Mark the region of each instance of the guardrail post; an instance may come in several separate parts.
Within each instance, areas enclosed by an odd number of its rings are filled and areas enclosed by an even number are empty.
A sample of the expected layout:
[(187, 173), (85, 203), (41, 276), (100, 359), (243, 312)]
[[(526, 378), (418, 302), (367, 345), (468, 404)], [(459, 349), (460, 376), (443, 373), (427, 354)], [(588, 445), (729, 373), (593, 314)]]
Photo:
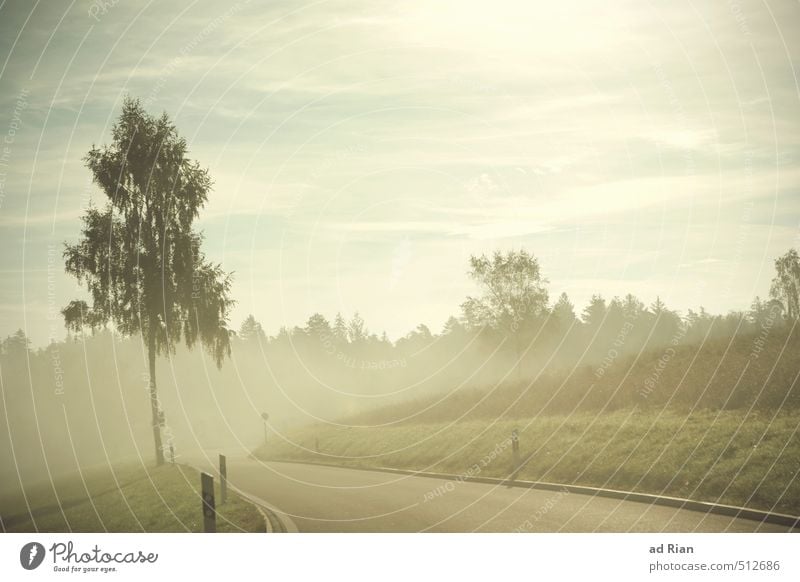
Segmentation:
[(219, 454), (220, 480), (220, 489), (221, 495), (220, 504), (223, 505), (226, 503), (227, 493), (227, 474), (226, 459), (225, 455)]
[(216, 515), (214, 493), (214, 488), (213, 477), (206, 473), (201, 473), (201, 483), (202, 505), (204, 521), (204, 533), (216, 533)]

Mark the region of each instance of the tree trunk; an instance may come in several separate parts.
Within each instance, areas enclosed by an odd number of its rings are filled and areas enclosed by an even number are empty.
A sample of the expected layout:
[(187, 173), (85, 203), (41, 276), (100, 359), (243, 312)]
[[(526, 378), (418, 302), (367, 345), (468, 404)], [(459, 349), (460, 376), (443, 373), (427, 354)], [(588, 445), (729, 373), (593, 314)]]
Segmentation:
[(156, 464), (160, 466), (164, 463), (164, 454), (162, 446), (160, 423), (160, 409), (157, 391), (155, 371), (156, 349), (156, 344), (155, 331), (151, 329), (148, 334), (149, 383), (153, 433), (155, 446), (156, 460)]

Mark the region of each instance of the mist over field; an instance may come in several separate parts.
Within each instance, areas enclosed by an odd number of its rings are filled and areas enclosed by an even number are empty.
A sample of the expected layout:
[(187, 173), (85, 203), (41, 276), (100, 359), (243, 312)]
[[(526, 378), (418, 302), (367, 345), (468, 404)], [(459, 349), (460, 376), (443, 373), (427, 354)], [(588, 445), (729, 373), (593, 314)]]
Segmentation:
[[(785, 318), (780, 302), (756, 300), (750, 310), (714, 317), (701, 310), (682, 318), (658, 301), (648, 307), (632, 296), (605, 301), (598, 296), (577, 317), (567, 297), (561, 297), (547, 310), (526, 318), (513, 334), (486, 325), (470, 324), (468, 316), (453, 317), (442, 330), (432, 332), (422, 324), (394, 343), (370, 330), (360, 316), (327, 318), (315, 313), (305, 324), (270, 335), (250, 316), (232, 338), (230, 359), (220, 369), (206, 352), (182, 348), (158, 362), (159, 405), (167, 413), (162, 428), (164, 447), (179, 458), (205, 450), (238, 450), (247, 455), (263, 446), (264, 438), (277, 447), (293, 443), (308, 450), (326, 448), (330, 433), (353, 427), (372, 427), (373, 440), (385, 429), (434, 423), (495, 423), (513, 420), (535, 426), (552, 416), (587, 415), (588, 420), (623, 411), (687, 415), (705, 413), (708, 431), (714, 428), (713, 412), (769, 417), (798, 413), (799, 338), (795, 323)], [(3, 433), (2, 463), (12, 469), (2, 483), (6, 491), (78, 469), (122, 461), (149, 462), (153, 452), (146, 353), (139, 337), (124, 338), (110, 330), (87, 330), (44, 348), (30, 349), (22, 332), (5, 339), (0, 357), (4, 397)], [(784, 445), (797, 448), (799, 436), (793, 431)], [(750, 447), (762, 442), (756, 434)], [(796, 474), (795, 461), (786, 470)]]
[[(337, 1), (298, 4), (244, 0), (225, 6), (203, 1), (139, 6), (128, 2), (0, 3), (0, 340), (0, 527), (5, 531), (204, 531), (195, 503), (202, 472), (213, 473), (219, 488), (229, 472), (238, 492), (221, 525), (223, 531), (290, 531), (351, 531), (518, 531), (523, 528), (556, 531), (657, 531), (663, 521), (677, 531), (749, 531), (762, 525), (796, 527), (800, 508), (800, 181), (800, 90), (795, 69), (800, 56), (797, 2), (696, 2), (649, 6), (634, 1), (535, 3)], [(510, 499), (521, 486), (639, 494), (696, 503), (655, 518), (626, 498), (621, 510), (594, 499), (591, 511), (573, 497)], [(739, 514), (702, 521), (697, 503), (733, 506)], [(376, 481), (383, 470), (413, 475), (401, 485)], [(425, 485), (433, 477), (451, 481), (450, 490)], [(767, 516), (758, 523), (735, 508)], [(496, 489), (478, 489), (478, 477)]]

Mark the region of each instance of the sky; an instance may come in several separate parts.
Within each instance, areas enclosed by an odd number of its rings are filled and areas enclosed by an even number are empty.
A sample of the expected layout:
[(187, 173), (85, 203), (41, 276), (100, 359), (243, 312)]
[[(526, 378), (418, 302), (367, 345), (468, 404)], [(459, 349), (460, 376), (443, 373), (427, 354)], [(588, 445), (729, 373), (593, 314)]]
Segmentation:
[(610, 297), (632, 292), (649, 304), (658, 295), (674, 310), (703, 307), (714, 313), (747, 308), (755, 295), (767, 296), (775, 258), (800, 242), (800, 92), (796, 68), (800, 54), (800, 4), (794, 1), (651, 2), (479, 0), (338, 1), (140, 2), (109, 0), (61, 2), (0, 0), (0, 338), (22, 327), (36, 346), (66, 335), (58, 310), (84, 292), (63, 271), (62, 244), (78, 239), (81, 215), (91, 201), (104, 201), (82, 160), (93, 144), (106, 144), (125, 95), (139, 97), (151, 113), (168, 112), (189, 144), (190, 156), (208, 169), (216, 184), (197, 226), (205, 232), (207, 254), (234, 274), (234, 328), (251, 312), (271, 334), (281, 326), (301, 325), (313, 312), (363, 316), (370, 330), (397, 338), (423, 322), (436, 331), (475, 288), (466, 273), (469, 255), (524, 248), (537, 255), (553, 299), (565, 291), (581, 310), (593, 293)]

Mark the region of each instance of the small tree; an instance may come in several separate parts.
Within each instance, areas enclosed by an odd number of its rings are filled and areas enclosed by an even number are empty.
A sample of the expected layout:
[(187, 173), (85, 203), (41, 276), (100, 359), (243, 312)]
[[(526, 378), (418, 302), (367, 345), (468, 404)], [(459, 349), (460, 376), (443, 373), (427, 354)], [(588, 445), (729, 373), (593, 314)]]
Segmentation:
[(313, 313), (306, 322), (305, 330), (306, 334), (318, 342), (323, 342), (333, 334), (329, 323), (325, 317), (318, 313)]
[(350, 343), (360, 343), (367, 339), (368, 335), (369, 335), (363, 319), (358, 312), (355, 312), (347, 327), (347, 333)]
[(577, 319), (576, 315), (574, 311), (574, 306), (566, 293), (562, 292), (558, 299), (553, 307), (552, 314), (557, 320), (561, 324), (565, 326), (572, 325)]
[(78, 332), (82, 332), (87, 327), (94, 333), (98, 327), (105, 323), (88, 305), (86, 301), (80, 300), (72, 300), (66, 307), (61, 310), (66, 322), (70, 323), (68, 327), (73, 331)]
[(337, 313), (334, 322), (333, 330), (333, 335), (337, 342), (341, 344), (347, 343), (348, 337), (348, 333), (347, 326), (343, 317), (341, 313)]
[(800, 256), (796, 250), (792, 248), (782, 256), (775, 260), (776, 275), (773, 279), (769, 295), (774, 299), (780, 301), (783, 306), (787, 318), (791, 320), (800, 318)]
[(14, 334), (9, 336), (4, 341), (0, 342), (1, 352), (7, 355), (17, 358), (24, 355), (29, 351), (31, 342), (27, 337), (22, 329), (18, 329)]
[(243, 322), (240, 328), (239, 337), (244, 341), (262, 341), (266, 339), (266, 335), (261, 324), (255, 318), (251, 313)]
[(73, 302), (62, 311), (68, 328), (76, 330), (87, 324), (96, 325), (112, 322), (122, 335), (141, 334), (148, 353), (151, 412), (157, 464), (164, 462), (160, 428), (164, 421), (157, 394), (155, 363), (157, 354), (173, 353), (177, 344), (183, 341), (190, 348), (199, 340), (213, 356), (218, 367), (230, 352), (228, 315), (233, 302), (229, 297), (230, 277), (217, 265), (207, 260), (201, 250), (202, 236), (191, 228), (211, 189), (211, 180), (206, 170), (187, 158), (187, 144), (166, 114), (156, 118), (146, 113), (138, 100), (127, 98), (124, 103), (121, 115), (113, 129), (111, 146), (91, 149), (85, 159), (96, 183), (108, 199), (102, 209), (91, 206), (83, 217), (82, 236), (76, 244), (65, 244), (66, 271), (87, 287), (92, 299), (92, 306)]
[(450, 316), (445, 323), (443, 327), (442, 334), (445, 335), (457, 335), (465, 333), (465, 328), (463, 324), (454, 316)]
[(521, 352), (519, 342), (520, 332), (526, 322), (543, 315), (547, 311), (548, 293), (545, 287), (547, 280), (542, 276), (538, 261), (533, 255), (524, 250), (504, 253), (498, 251), (490, 258), (485, 255), (471, 256), (469, 275), (480, 287), (481, 295), (477, 297), (469, 297), (462, 305), (464, 317), (471, 327), (478, 326), (485, 326), (502, 331), (513, 337), (517, 358), (517, 370), (519, 375)]
[(601, 295), (595, 294), (591, 297), (589, 304), (584, 309), (582, 313), (582, 320), (590, 329), (597, 329), (602, 324), (607, 312), (607, 307), (605, 299)]

